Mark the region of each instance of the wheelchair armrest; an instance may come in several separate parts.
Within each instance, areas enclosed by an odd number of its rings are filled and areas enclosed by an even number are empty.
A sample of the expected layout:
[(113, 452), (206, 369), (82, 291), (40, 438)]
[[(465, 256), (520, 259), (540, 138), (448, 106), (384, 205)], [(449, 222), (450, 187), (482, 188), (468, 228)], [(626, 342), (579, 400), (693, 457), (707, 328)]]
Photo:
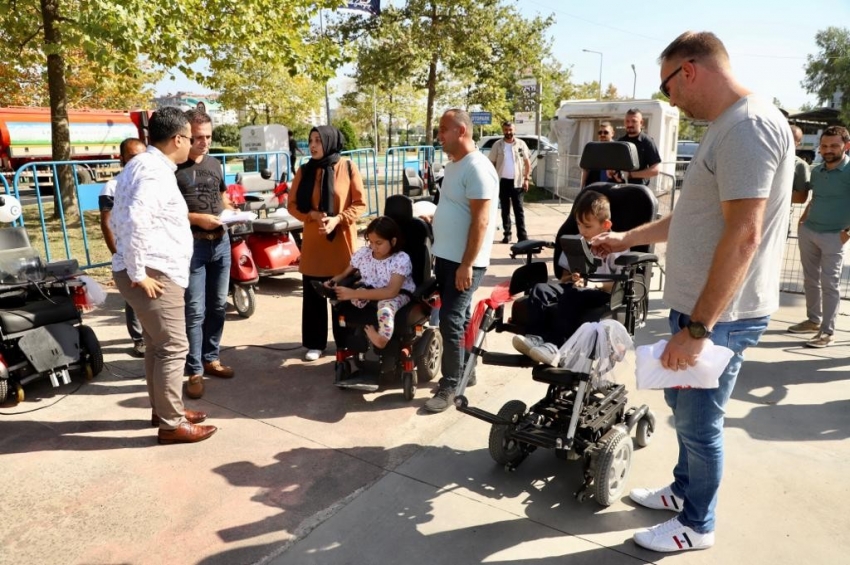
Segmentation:
[(432, 295), (436, 293), (437, 289), (437, 277), (431, 276), (420, 284), (412, 293), (412, 300), (417, 301), (427, 300)]
[(511, 258), (514, 258), (518, 255), (529, 255), (541, 253), (544, 248), (553, 248), (555, 243), (538, 240), (525, 240), (512, 245), (510, 248), (510, 252)]
[(656, 254), (636, 252), (626, 252), (615, 259), (615, 265), (627, 267), (648, 262), (659, 262)]

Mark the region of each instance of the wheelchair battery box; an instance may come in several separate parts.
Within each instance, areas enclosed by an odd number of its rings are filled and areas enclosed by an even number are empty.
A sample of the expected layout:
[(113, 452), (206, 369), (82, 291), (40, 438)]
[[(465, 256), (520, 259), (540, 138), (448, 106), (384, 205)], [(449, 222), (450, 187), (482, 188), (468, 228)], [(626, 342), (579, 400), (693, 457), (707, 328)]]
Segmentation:
[(59, 368), (64, 368), (80, 360), (80, 335), (77, 327), (68, 323), (58, 323), (32, 329), (24, 334), (18, 341), (18, 347), (36, 370), (40, 373)]

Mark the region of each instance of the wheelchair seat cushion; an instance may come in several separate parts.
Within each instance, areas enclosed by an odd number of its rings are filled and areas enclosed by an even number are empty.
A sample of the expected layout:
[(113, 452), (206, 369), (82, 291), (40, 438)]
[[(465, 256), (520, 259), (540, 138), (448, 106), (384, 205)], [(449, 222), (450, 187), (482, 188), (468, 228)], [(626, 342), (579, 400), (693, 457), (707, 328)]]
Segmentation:
[(20, 307), (0, 310), (0, 329), (5, 336), (56, 323), (67, 322), (76, 322), (79, 318), (79, 314), (71, 297), (59, 296), (50, 299), (31, 300)]

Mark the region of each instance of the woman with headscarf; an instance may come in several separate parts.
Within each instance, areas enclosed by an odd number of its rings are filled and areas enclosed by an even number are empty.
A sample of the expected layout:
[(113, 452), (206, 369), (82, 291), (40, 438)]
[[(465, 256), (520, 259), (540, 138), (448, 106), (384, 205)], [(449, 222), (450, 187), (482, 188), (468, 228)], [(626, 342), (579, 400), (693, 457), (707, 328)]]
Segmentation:
[[(364, 186), (360, 172), (351, 160), (340, 158), (344, 140), (342, 133), (336, 128), (329, 126), (319, 126), (312, 129), (309, 136), (309, 151), (311, 159), (299, 168), (293, 180), (288, 206), (290, 214), (304, 223), (300, 267), (303, 283), (302, 318), (302, 344), (307, 350), (305, 361), (316, 361), (327, 347), (328, 314), (328, 301), (313, 288), (312, 281), (324, 282), (347, 268), (354, 252), (357, 235), (356, 221), (366, 210)], [(346, 332), (334, 318), (333, 323), (334, 340), (338, 347), (344, 344)]]

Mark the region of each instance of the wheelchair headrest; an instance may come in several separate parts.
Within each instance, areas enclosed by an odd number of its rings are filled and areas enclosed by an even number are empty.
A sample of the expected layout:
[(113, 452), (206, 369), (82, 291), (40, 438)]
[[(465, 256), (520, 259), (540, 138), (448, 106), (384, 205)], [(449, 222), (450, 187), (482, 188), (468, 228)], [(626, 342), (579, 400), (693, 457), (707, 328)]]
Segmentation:
[(384, 209), (384, 215), (389, 216), (401, 227), (410, 222), (413, 218), (413, 203), (412, 199), (404, 195), (395, 194), (388, 197), (385, 202)]
[(636, 146), (628, 142), (613, 141), (609, 142), (590, 142), (585, 145), (580, 161), (580, 167), (585, 170), (608, 170), (633, 171), (639, 169), (639, 161)]

